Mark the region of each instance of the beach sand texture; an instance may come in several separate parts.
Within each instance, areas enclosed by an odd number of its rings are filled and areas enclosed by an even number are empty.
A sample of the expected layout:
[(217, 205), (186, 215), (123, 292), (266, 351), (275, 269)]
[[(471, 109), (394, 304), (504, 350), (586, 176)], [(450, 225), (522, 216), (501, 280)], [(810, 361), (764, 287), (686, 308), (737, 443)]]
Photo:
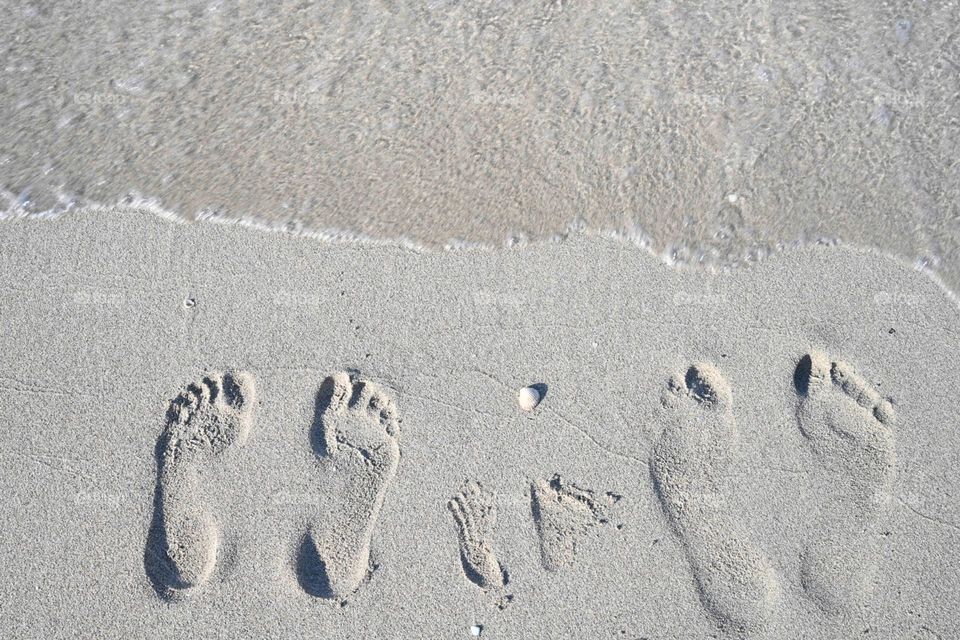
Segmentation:
[[(178, 222), (142, 211), (100, 210), (70, 214), (58, 220), (21, 219), (0, 224), (0, 418), (0, 521), (0, 634), (4, 637), (260, 637), (565, 638), (819, 638), (946, 639), (960, 636), (960, 438), (957, 408), (960, 311), (933, 277), (874, 252), (825, 246), (791, 250), (749, 268), (717, 273), (670, 268), (636, 246), (581, 234), (555, 244), (491, 251), (420, 252), (397, 246), (328, 242), (230, 225)], [(517, 405), (518, 390), (531, 384), (542, 390), (540, 405), (526, 412)]]
[(132, 7), (122, 0), (6, 3), (0, 108), (0, 210), (53, 211), (144, 197), (187, 218), (203, 213), (432, 246), (481, 244), (494, 247), (563, 236), (571, 227), (622, 235), (674, 263), (750, 262), (785, 246), (837, 241), (882, 250), (939, 271), (955, 291), (960, 290), (960, 100), (960, 3), (797, 0), (792, 2), (702, 3), (611, 1), (601, 5), (553, 0), (526, 3), (434, 0), (422, 3), (157, 1)]

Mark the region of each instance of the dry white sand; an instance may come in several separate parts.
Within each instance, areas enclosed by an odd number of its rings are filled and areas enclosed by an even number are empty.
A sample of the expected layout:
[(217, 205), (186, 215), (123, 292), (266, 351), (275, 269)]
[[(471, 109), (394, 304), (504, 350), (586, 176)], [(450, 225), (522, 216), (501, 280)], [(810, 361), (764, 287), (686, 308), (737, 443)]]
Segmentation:
[[(49, 221), (24, 219), (0, 224), (0, 417), (0, 567), (2, 637), (310, 637), (461, 638), (477, 630), (484, 638), (832, 638), (947, 639), (960, 635), (960, 472), (958, 308), (930, 276), (871, 252), (821, 247), (790, 251), (749, 269), (717, 274), (670, 269), (634, 245), (578, 235), (558, 244), (488, 252), (420, 253), (397, 247), (341, 244), (212, 223), (179, 224), (141, 212), (99, 211)], [(517, 390), (536, 383), (545, 394), (531, 413), (517, 406)]]

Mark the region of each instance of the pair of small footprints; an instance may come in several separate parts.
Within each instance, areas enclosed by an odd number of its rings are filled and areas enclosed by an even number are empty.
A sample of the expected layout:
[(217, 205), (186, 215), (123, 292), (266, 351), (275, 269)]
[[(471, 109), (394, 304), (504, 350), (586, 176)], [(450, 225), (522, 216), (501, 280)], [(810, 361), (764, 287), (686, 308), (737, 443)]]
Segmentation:
[[(648, 461), (654, 487), (672, 531), (682, 543), (703, 607), (721, 627), (747, 633), (765, 626), (773, 614), (780, 591), (779, 582), (768, 562), (753, 544), (738, 519), (731, 516), (718, 481), (729, 470), (738, 431), (732, 414), (733, 399), (730, 387), (717, 369), (710, 364), (697, 364), (671, 379), (662, 400), (666, 425)], [(837, 487), (849, 487), (847, 495), (836, 503), (820, 525), (814, 527), (800, 559), (800, 581), (805, 593), (820, 609), (831, 614), (856, 608), (870, 591), (874, 531), (892, 487), (895, 461), (894, 410), (890, 402), (881, 396), (845, 362), (832, 360), (816, 351), (801, 357), (793, 377), (798, 395), (797, 420), (802, 435)]]
[[(211, 516), (200, 506), (199, 475), (203, 466), (232, 447), (244, 445), (254, 422), (257, 402), (256, 385), (250, 373), (209, 374), (198, 383), (191, 384), (170, 405), (156, 451), (158, 464), (153, 520), (145, 549), (145, 568), (159, 596), (173, 599), (207, 582), (215, 568), (221, 536)], [(358, 588), (368, 573), (371, 536), (387, 489), (396, 472), (400, 456), (398, 420), (393, 402), (376, 384), (339, 373), (325, 379), (318, 392), (319, 430), (313, 446), (319, 459), (334, 462), (339, 471), (349, 475), (347, 500), (351, 516), (336, 525), (317, 523), (304, 535), (297, 563), (297, 575), (302, 588), (312, 595), (341, 601)]]
[[(593, 527), (609, 523), (607, 516), (608, 508), (620, 500), (620, 496), (610, 492), (599, 494), (565, 481), (556, 473), (550, 480), (538, 479), (531, 483), (530, 492), (532, 517), (537, 531), (542, 566), (549, 571), (557, 571), (573, 563), (581, 540)], [(448, 508), (452, 514), (457, 528), (461, 563), (466, 578), (495, 598), (499, 608), (503, 609), (513, 599), (506, 591), (510, 575), (497, 559), (492, 542), (496, 516), (494, 495), (477, 481), (467, 480), (459, 493), (448, 502)]]

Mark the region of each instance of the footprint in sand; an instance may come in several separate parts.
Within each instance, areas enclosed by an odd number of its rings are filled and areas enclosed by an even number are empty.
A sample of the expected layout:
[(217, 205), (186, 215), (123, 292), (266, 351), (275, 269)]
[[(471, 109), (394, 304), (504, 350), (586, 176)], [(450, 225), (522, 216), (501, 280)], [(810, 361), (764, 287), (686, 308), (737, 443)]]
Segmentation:
[(690, 367), (684, 376), (674, 376), (662, 398), (666, 426), (653, 449), (649, 464), (654, 487), (670, 526), (681, 542), (690, 565), (703, 606), (722, 628), (746, 632), (762, 628), (770, 617), (779, 589), (771, 567), (748, 539), (735, 514), (731, 514), (720, 489), (722, 476), (730, 470), (733, 448), (737, 446), (737, 429), (732, 414), (732, 394), (726, 381), (714, 366), (707, 364), (697, 364)]
[(888, 503), (895, 472), (894, 410), (890, 402), (879, 394), (844, 361), (832, 361), (824, 354), (812, 352), (802, 357), (795, 371), (794, 380), (800, 399), (797, 415), (800, 430), (827, 476), (829, 489), (821, 493), (822, 516), (802, 554), (801, 563), (801, 582), (806, 594), (827, 613), (838, 613), (861, 604), (870, 593), (876, 567), (877, 526)]
[(608, 512), (611, 506), (620, 500), (620, 496), (610, 492), (600, 494), (577, 486), (562, 479), (560, 475), (556, 474), (549, 480), (539, 479), (533, 482), (531, 488), (531, 508), (538, 535), (542, 566), (549, 571), (557, 571), (573, 563), (582, 539), (599, 525), (609, 524)]
[(457, 527), (461, 562), (466, 577), (485, 592), (496, 598), (498, 607), (503, 610), (513, 597), (504, 593), (509, 580), (507, 572), (500, 564), (492, 548), (492, 540), (496, 519), (496, 511), (493, 494), (487, 490), (478, 482), (470, 480), (465, 482), (460, 492), (448, 502), (448, 508), (452, 514)]
[(396, 472), (400, 458), (398, 418), (393, 401), (374, 383), (353, 378), (346, 373), (337, 373), (322, 382), (317, 399), (318, 416), (311, 437), (314, 451), (321, 464), (331, 464), (344, 480), (344, 500), (339, 507), (341, 511), (314, 525), (303, 538), (297, 560), (297, 574), (301, 587), (311, 595), (341, 602), (358, 588), (369, 573), (371, 538), (386, 492)]
[(165, 426), (156, 446), (157, 476), (154, 503), (154, 514), (145, 551), (145, 568), (158, 594), (168, 599), (202, 584), (210, 577), (216, 562), (220, 534), (211, 516), (201, 507), (200, 500), (203, 490), (199, 475), (200, 467), (221, 455), (233, 445), (242, 445), (248, 436), (252, 424), (255, 405), (255, 385), (252, 377), (245, 372), (206, 375), (200, 382), (191, 384), (171, 404), (167, 412)]

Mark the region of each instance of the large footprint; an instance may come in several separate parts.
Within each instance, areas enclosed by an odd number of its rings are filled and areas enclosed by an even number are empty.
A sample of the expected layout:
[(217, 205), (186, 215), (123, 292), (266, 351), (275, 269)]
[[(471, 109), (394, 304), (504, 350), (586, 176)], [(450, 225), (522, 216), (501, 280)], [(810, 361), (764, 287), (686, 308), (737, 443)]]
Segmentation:
[(345, 481), (344, 502), (338, 516), (313, 526), (302, 541), (297, 564), (298, 579), (304, 590), (314, 596), (342, 602), (361, 585), (368, 572), (372, 534), (387, 490), (396, 472), (400, 458), (398, 421), (393, 401), (374, 383), (351, 378), (347, 373), (339, 373), (327, 378), (321, 386), (318, 396), (318, 418), (312, 440), (317, 458), (324, 464), (332, 464)]
[(763, 627), (767, 622), (778, 594), (778, 587), (772, 569), (747, 538), (735, 514), (731, 514), (719, 488), (719, 478), (730, 468), (732, 447), (736, 447), (737, 429), (731, 412), (732, 396), (729, 387), (716, 368), (708, 364), (697, 364), (690, 367), (684, 376), (673, 376), (662, 399), (666, 426), (651, 455), (650, 470), (655, 489), (672, 530), (681, 542), (693, 573), (702, 604), (721, 627), (742, 632), (749, 632)]
[(158, 465), (154, 504), (154, 515), (145, 550), (145, 569), (159, 595), (170, 598), (202, 584), (209, 578), (215, 565), (220, 536), (213, 519), (200, 505), (201, 487), (198, 476), (199, 466), (220, 455), (232, 445), (240, 445), (246, 440), (252, 424), (255, 405), (255, 388), (252, 376), (244, 372), (232, 373), (206, 375), (200, 382), (191, 384), (171, 404), (167, 412), (164, 430), (158, 440), (156, 450)]
[(860, 605), (870, 592), (876, 566), (876, 527), (888, 502), (895, 471), (894, 411), (890, 402), (882, 397), (844, 361), (831, 361), (825, 354), (813, 352), (800, 359), (794, 378), (800, 399), (797, 415), (800, 430), (829, 476), (830, 492), (823, 495), (822, 517), (803, 553), (801, 561), (801, 581), (806, 593), (820, 608), (829, 613), (838, 613)]

